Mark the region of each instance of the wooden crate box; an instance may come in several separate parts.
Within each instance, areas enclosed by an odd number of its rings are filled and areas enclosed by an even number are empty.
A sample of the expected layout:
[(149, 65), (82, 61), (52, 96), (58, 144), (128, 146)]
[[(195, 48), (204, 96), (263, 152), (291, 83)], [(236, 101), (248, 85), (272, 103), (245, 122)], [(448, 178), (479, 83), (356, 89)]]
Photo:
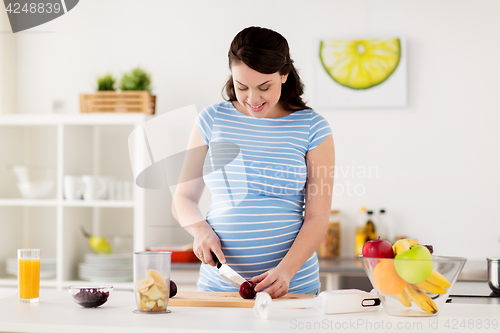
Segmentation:
[(99, 92), (88, 94), (80, 94), (80, 99), (81, 113), (98, 113), (102, 112), (119, 113), (140, 113), (155, 114), (156, 96), (150, 95), (148, 91), (123, 91), (119, 92), (111, 91), (99, 91)]

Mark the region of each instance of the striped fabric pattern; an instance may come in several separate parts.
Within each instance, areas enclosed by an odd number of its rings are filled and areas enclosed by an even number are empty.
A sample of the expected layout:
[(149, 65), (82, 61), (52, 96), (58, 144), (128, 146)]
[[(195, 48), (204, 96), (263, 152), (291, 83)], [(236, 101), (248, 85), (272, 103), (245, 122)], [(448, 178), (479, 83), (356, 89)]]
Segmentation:
[[(207, 221), (219, 236), (227, 264), (247, 279), (265, 272), (274, 267), (283, 259), (297, 235), (302, 225), (304, 212), (304, 189), (307, 178), (307, 169), (305, 159), (307, 152), (318, 146), (331, 132), (330, 126), (324, 118), (313, 110), (309, 109), (298, 111), (281, 118), (256, 118), (248, 116), (236, 110), (231, 102), (224, 102), (205, 108), (197, 117), (196, 122), (204, 140), (209, 148), (205, 162), (203, 178), (212, 195), (212, 202), (206, 217)], [(313, 253), (290, 282), (289, 292), (304, 293), (320, 288), (318, 257)], [(217, 269), (208, 265), (202, 265), (197, 285), (199, 291), (237, 291), (237, 288), (219, 276)]]

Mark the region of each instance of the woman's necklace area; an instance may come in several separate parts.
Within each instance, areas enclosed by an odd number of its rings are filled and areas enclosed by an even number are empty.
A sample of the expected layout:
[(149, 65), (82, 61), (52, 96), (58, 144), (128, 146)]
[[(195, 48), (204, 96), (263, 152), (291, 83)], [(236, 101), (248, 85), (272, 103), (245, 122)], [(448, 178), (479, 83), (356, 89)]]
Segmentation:
[[(234, 108), (241, 113), (245, 114), (247, 116), (257, 119), (274, 119), (281, 118), (287, 116), (293, 112), (288, 111), (284, 110), (281, 106), (277, 105), (265, 116), (267, 117), (260, 118), (252, 116), (238, 101), (232, 101), (231, 104), (232, 102)], [(277, 113), (270, 117), (269, 114), (274, 114), (272, 113)], [(279, 108), (279, 109), (275, 111), (274, 108)]]

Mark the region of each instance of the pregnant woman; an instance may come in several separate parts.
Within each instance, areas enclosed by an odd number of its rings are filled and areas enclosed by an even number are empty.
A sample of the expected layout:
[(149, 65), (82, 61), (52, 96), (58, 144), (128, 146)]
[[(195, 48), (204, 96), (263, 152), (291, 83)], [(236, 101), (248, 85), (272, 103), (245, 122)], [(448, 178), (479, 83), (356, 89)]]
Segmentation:
[[(257, 283), (255, 291), (264, 290), (274, 298), (290, 293), (318, 293), (320, 288), (318, 260), (315, 251), (324, 236), (332, 201), (334, 161), (334, 146), (330, 126), (324, 118), (306, 105), (302, 99), (303, 85), (291, 58), (287, 40), (279, 33), (265, 28), (249, 27), (238, 33), (232, 41), (228, 55), (231, 74), (225, 86), (226, 101), (208, 107), (201, 111), (192, 130), (183, 172), (186, 180), (177, 186), (172, 207), (173, 215), (194, 238), (193, 249), (202, 262), (198, 284), (199, 291), (237, 291), (236, 287), (220, 277), (211, 256), (211, 252), (245, 278)], [(211, 190), (212, 201), (206, 217), (201, 214), (198, 203), (205, 185)]]

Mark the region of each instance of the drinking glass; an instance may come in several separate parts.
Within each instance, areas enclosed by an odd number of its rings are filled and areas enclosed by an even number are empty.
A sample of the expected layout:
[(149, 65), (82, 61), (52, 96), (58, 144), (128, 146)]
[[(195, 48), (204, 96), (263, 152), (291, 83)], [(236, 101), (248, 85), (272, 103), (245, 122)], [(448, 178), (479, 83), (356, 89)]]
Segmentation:
[(18, 249), (18, 276), (19, 296), (20, 302), (39, 302), (40, 271), (40, 249)]

